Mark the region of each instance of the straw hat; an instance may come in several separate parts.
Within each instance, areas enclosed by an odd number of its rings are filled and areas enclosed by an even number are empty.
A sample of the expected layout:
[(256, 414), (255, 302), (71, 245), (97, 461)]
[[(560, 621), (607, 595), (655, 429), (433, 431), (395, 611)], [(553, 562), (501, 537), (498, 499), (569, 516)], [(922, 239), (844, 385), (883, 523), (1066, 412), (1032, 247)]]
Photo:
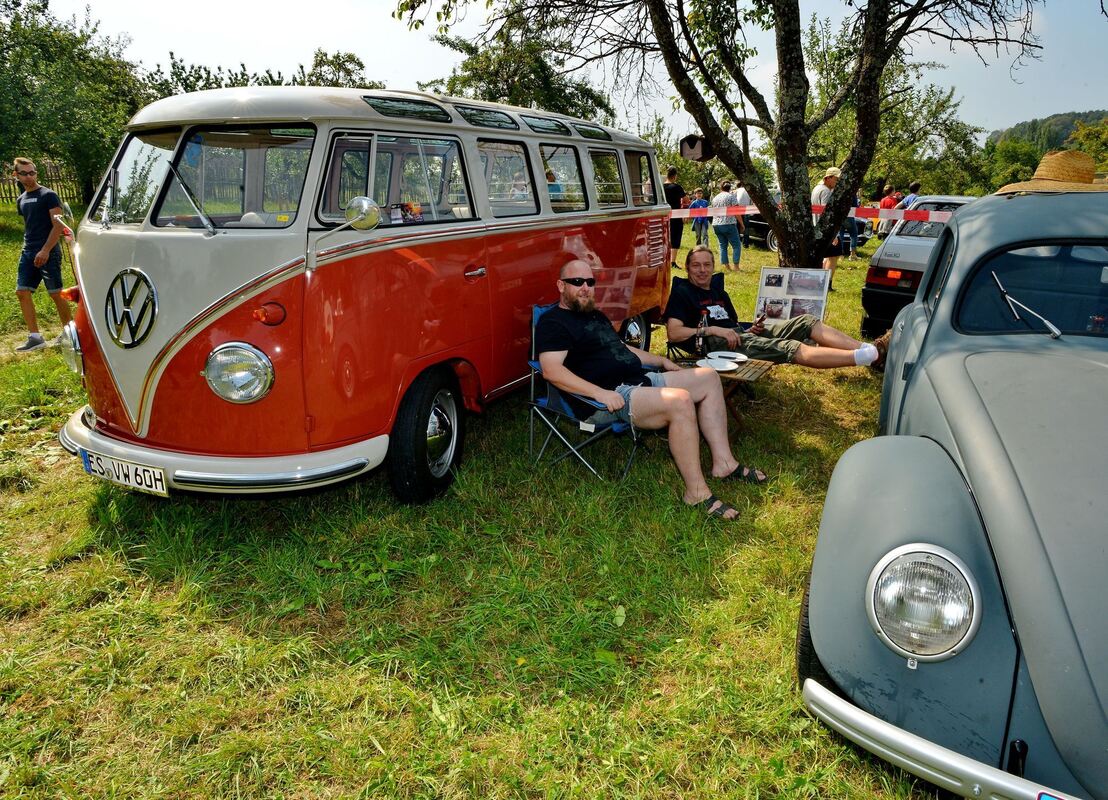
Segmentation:
[(995, 194), (1008, 194), (1022, 192), (1075, 192), (1108, 191), (1108, 185), (1094, 183), (1095, 173), (1095, 163), (1092, 157), (1084, 152), (1073, 150), (1049, 151), (1041, 160), (1031, 180), (1009, 184), (1000, 188)]

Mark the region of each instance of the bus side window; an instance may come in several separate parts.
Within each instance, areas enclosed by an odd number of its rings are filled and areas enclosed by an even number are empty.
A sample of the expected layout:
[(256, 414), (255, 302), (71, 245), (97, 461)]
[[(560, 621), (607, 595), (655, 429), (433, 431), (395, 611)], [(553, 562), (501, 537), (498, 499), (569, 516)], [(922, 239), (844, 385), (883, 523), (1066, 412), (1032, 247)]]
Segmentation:
[(465, 179), (460, 148), (455, 140), (402, 136), (382, 136), (378, 138), (377, 165), (381, 166), (383, 157), (397, 158), (399, 166), (397, 171), (398, 186), (389, 190), (385, 203), (379, 203), (382, 208), (381, 226), (421, 224), (475, 218)]
[(511, 217), (538, 213), (538, 203), (534, 188), (534, 183), (526, 150), (521, 144), (480, 139), (477, 144), (485, 167), (489, 203), (494, 217)]
[(540, 147), (552, 210), (558, 213), (588, 209), (588, 202), (584, 191), (580, 159), (576, 148), (569, 145), (549, 145), (545, 144)]
[(600, 207), (617, 207), (626, 205), (626, 198), (621, 175), (618, 154), (614, 151), (589, 150), (589, 154), (593, 169), (595, 189)]
[(640, 151), (626, 151), (625, 156), (628, 176), (632, 193), (632, 204), (636, 206), (653, 206), (656, 202), (653, 184), (649, 177), (653, 174), (648, 154)]

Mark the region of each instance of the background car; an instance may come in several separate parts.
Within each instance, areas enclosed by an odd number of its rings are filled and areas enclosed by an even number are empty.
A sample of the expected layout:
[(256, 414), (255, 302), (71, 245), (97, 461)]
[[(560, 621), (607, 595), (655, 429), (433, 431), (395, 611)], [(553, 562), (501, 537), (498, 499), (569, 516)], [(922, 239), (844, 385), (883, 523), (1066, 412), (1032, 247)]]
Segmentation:
[(1108, 631), (1104, 585), (1108, 569), (1108, 428), (1104, 425), (1108, 383), (1108, 191), (1060, 194), (1019, 194), (983, 198), (961, 208), (940, 233), (915, 298), (895, 318), (885, 375), (878, 437), (855, 445), (841, 457), (830, 482), (797, 634), (797, 667), (806, 707), (827, 725), (871, 752), (961, 796), (1048, 800), (1052, 798), (1108, 798)]
[[(932, 249), (945, 224), (940, 222), (900, 220), (872, 257), (862, 292), (863, 317), (861, 323), (862, 336), (877, 337), (889, 329), (897, 313), (913, 299)], [(954, 211), (974, 198), (966, 196), (936, 196), (919, 196), (909, 207), (913, 210), (938, 211)]]
[[(772, 230), (760, 212), (743, 218), (749, 232), (750, 238), (762, 241), (771, 252), (778, 252), (779, 246), (777, 235)], [(858, 247), (863, 246), (873, 235), (872, 221), (865, 219), (860, 219), (861, 224), (858, 236)], [(780, 203), (780, 194), (775, 192), (774, 197), (776, 201)]]

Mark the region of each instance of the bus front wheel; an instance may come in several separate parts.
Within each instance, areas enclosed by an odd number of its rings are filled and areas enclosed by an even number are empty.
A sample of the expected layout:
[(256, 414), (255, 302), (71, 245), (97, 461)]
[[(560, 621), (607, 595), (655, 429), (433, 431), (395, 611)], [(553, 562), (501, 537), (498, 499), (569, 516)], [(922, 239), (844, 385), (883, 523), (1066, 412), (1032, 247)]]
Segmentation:
[(465, 415), (461, 394), (453, 373), (441, 368), (423, 372), (410, 386), (401, 402), (389, 444), (388, 473), (393, 491), (400, 500), (407, 503), (423, 503), (444, 492), (453, 481), (455, 472), (461, 461), (464, 441)]

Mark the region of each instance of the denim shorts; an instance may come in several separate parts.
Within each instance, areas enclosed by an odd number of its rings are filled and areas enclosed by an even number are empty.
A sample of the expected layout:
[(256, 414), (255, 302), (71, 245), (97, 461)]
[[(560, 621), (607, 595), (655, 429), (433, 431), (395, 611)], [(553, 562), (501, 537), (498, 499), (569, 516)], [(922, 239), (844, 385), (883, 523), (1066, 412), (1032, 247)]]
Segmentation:
[(34, 261), (37, 250), (23, 250), (20, 256), (17, 279), (17, 291), (35, 291), (40, 283), (44, 283), (48, 292), (52, 294), (62, 290), (62, 272), (61, 268), (62, 256), (60, 247), (55, 247), (51, 252), (46, 262), (41, 268), (35, 266)]
[[(598, 410), (585, 421), (595, 425), (607, 425), (617, 421), (628, 423), (633, 423), (633, 417), (631, 407), (631, 394), (635, 389), (644, 388), (640, 385), (621, 384), (614, 390), (624, 398), (624, 406), (614, 413), (604, 409)], [(649, 380), (649, 386), (656, 388), (665, 388), (665, 373), (660, 371), (645, 373), (645, 378)]]

